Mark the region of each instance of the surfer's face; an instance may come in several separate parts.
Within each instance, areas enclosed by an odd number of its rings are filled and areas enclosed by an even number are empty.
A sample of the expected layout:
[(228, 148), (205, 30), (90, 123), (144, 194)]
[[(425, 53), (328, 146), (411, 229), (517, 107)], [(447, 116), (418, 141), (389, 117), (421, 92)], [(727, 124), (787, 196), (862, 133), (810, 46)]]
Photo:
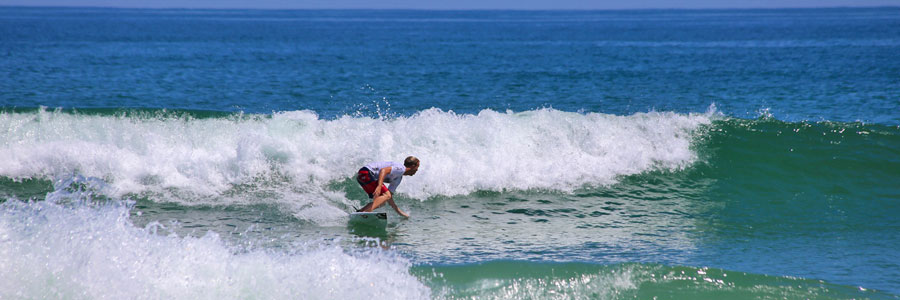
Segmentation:
[(406, 175), (412, 176), (413, 175), (416, 173), (419, 167), (418, 163), (417, 165), (416, 165), (412, 167), (407, 167), (405, 172), (403, 173)]

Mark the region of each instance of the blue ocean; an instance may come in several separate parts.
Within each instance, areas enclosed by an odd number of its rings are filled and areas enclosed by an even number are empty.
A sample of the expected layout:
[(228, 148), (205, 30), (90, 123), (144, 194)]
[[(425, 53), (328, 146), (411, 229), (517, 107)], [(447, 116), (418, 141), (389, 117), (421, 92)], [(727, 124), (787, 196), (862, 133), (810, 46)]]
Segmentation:
[[(900, 299), (900, 8), (720, 10), (525, 11), (231, 10), (0, 7), (0, 299)], [(404, 178), (394, 199), (412, 217), (404, 220), (385, 205), (389, 218), (385, 229), (349, 224), (348, 213), (369, 201), (353, 177), (360, 167), (372, 161), (401, 161), (411, 154), (422, 160), (417, 175)]]

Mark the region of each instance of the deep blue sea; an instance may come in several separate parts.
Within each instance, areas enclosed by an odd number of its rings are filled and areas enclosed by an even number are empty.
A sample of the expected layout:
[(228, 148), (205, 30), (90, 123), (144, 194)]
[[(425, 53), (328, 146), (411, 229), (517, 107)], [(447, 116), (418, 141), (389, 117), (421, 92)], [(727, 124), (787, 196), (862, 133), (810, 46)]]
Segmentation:
[[(0, 7), (0, 299), (898, 299), (900, 292), (900, 8), (728, 10), (556, 11), (183, 10)], [(404, 179), (394, 200), (413, 217), (403, 220), (386, 205), (389, 221), (385, 230), (348, 224), (348, 212), (369, 200), (353, 179), (356, 170), (370, 161), (401, 160), (411, 154), (422, 160), (418, 174)]]

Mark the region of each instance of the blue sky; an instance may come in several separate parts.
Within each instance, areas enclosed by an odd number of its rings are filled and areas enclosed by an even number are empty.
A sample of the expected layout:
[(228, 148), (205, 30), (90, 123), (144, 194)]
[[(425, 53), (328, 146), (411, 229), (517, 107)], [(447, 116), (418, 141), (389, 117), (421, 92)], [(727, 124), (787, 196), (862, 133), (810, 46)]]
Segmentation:
[(326, 8), (341, 9), (515, 9), (641, 9), (664, 8), (770, 8), (793, 7), (829, 7), (900, 6), (900, 0), (747, 0), (687, 0), (675, 1), (653, 0), (604, 0), (600, 1), (570, 0), (385, 0), (375, 1), (353, 0), (179, 0), (0, 0), (0, 6), (76, 6), (142, 8), (248, 8), (271, 9), (322, 9)]

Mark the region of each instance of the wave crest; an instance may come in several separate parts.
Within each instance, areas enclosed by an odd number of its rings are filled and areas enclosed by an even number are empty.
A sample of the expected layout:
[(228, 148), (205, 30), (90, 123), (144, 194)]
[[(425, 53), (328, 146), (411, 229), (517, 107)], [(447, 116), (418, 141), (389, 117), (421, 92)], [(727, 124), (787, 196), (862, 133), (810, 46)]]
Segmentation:
[(293, 191), (300, 194), (321, 193), (334, 183), (349, 180), (359, 166), (374, 160), (401, 160), (408, 155), (417, 155), (422, 161), (421, 171), (413, 178), (405, 179), (400, 192), (410, 197), (421, 199), (439, 195), (450, 196), (470, 193), (477, 190), (542, 189), (568, 191), (587, 185), (613, 184), (618, 176), (635, 174), (651, 170), (675, 170), (691, 165), (697, 158), (691, 146), (695, 131), (714, 117), (714, 111), (703, 114), (680, 114), (668, 112), (653, 112), (622, 116), (594, 113), (576, 113), (547, 109), (520, 112), (484, 110), (476, 114), (461, 114), (430, 108), (410, 116), (389, 119), (346, 116), (334, 119), (322, 119), (313, 111), (295, 111), (253, 116), (196, 118), (177, 116), (136, 116), (83, 114), (45, 111), (0, 114), (0, 130), (3, 142), (0, 146), (0, 176), (12, 178), (55, 178), (74, 175), (106, 179), (115, 195), (178, 190), (186, 194), (215, 197), (234, 191), (236, 187), (254, 186)]

